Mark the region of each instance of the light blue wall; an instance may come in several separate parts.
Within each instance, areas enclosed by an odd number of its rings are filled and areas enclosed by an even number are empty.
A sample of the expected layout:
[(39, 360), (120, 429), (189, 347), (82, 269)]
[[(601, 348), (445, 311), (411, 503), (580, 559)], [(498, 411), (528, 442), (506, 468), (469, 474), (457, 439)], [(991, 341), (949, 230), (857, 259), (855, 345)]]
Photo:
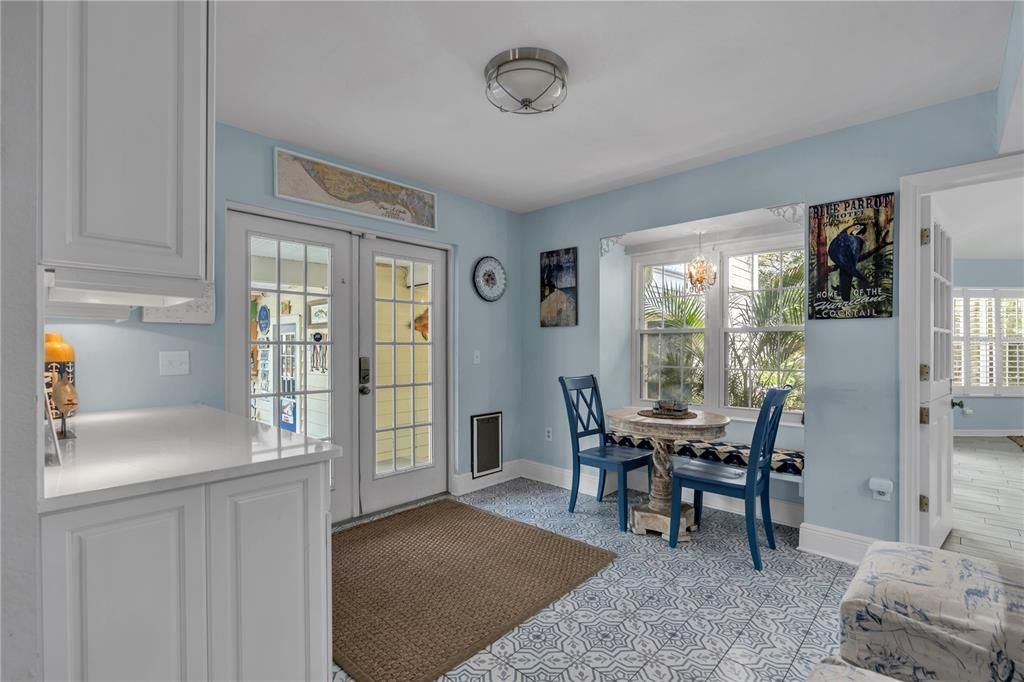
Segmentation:
[[(1010, 430), (1024, 434), (1024, 397), (991, 397), (965, 396), (964, 401), (974, 414), (967, 415), (960, 410), (954, 410), (954, 430)], [(958, 287), (1014, 287), (1024, 288), (1024, 260), (972, 259), (956, 259), (954, 263), (954, 285)]]
[(996, 115), (998, 140), (1001, 140), (1006, 126), (1008, 113), (1011, 101), (1017, 87), (1021, 69), (1024, 64), (1024, 2), (1018, 1), (1013, 2), (1008, 38), (1003, 60), (997, 94), (997, 104)]
[[(142, 324), (139, 311), (134, 311), (130, 320), (118, 323), (84, 322), (61, 319), (46, 319), (45, 331), (62, 333), (76, 351), (76, 382), (82, 413), (139, 407), (150, 407), (199, 403), (222, 408), (224, 403), (223, 342), (223, 317), (220, 313), (221, 301), (217, 301), (218, 313), (215, 325)], [(189, 350), (190, 358), (190, 374), (185, 376), (158, 376), (158, 352)]]
[[(221, 124), (217, 127), (216, 164), (216, 273), (223, 273), (225, 204), (226, 200), (346, 223), (354, 227), (454, 245), (454, 249), (455, 339), (458, 382), (459, 472), (469, 471), (470, 414), (503, 410), (506, 457), (511, 459), (519, 450), (518, 402), (520, 397), (522, 356), (517, 316), (523, 291), (518, 275), (522, 271), (516, 231), (509, 228), (515, 217), (508, 212), (446, 192), (438, 192), (436, 233), (328, 209), (287, 201), (273, 196), (272, 147), (279, 144), (356, 168), (344, 160)], [(83, 411), (202, 402), (221, 407), (224, 401), (224, 343), (222, 282), (217, 283), (217, 324), (209, 326), (143, 324), (136, 319), (123, 323), (71, 323), (54, 319), (46, 328), (63, 332), (77, 350), (80, 394)], [(497, 256), (511, 273), (508, 293), (497, 303), (485, 303), (473, 293), (469, 276), (474, 262), (484, 255)], [(157, 377), (157, 353), (161, 350), (191, 350), (191, 374), (184, 377)], [(472, 365), (472, 350), (481, 350), (481, 365)]]
[(631, 312), (630, 291), (631, 260), (621, 244), (610, 245), (608, 252), (601, 256), (599, 267), (600, 285), (598, 293), (600, 298), (599, 317), (600, 338), (595, 340), (599, 347), (599, 358), (597, 374), (600, 381), (602, 398), (606, 406), (617, 406), (630, 404), (631, 358), (630, 320)]
[[(1004, 259), (954, 259), (954, 287), (1001, 287), (1024, 288), (1024, 260)], [(1024, 233), (1019, 237), (1024, 240)]]
[[(598, 368), (599, 243), (602, 236), (793, 202), (814, 203), (896, 190), (903, 175), (995, 157), (995, 92), (990, 92), (784, 145), (728, 161), (520, 216), (525, 293), (521, 312), (524, 364), (521, 445), (525, 456), (561, 467), (569, 466), (565, 444), (567, 436), (556, 379), (559, 374), (585, 374)], [(897, 324), (896, 319), (815, 321), (807, 323), (807, 412), (804, 436), (807, 455), (805, 519), (809, 523), (890, 540), (898, 536), (898, 503), (873, 501), (866, 485), (871, 475), (898, 480), (898, 415)], [(537, 258), (541, 251), (569, 246), (579, 247), (579, 327), (539, 328)], [(542, 439), (545, 426), (557, 429), (553, 443)]]
[[(345, 222), (357, 227), (454, 243), (460, 452), (458, 471), (468, 470), (469, 414), (487, 410), (505, 411), (507, 453), (568, 467), (566, 423), (555, 380), (559, 374), (592, 372), (601, 368), (598, 334), (600, 236), (803, 200), (809, 203), (895, 190), (901, 175), (994, 157), (995, 153), (996, 94), (992, 92), (804, 140), (702, 168), (520, 216), (440, 191), (437, 234), (277, 199), (272, 194), (272, 148), (276, 141), (227, 126), (217, 126), (217, 270), (223, 272), (224, 201), (229, 200)], [(865, 485), (869, 476), (897, 477), (896, 320), (810, 322), (807, 329), (808, 411), (804, 440), (809, 459), (805, 519), (811, 523), (884, 538), (897, 537), (897, 504), (872, 502)], [(218, 324), (206, 327), (159, 327), (132, 321), (120, 325), (54, 322), (78, 349), (83, 404), (89, 409), (195, 402), (223, 404), (223, 327), (218, 314)], [(538, 252), (578, 244), (580, 325), (572, 328), (538, 328)], [(503, 259), (512, 277), (509, 292), (498, 304), (485, 304), (470, 292), (469, 273), (474, 260), (487, 253)], [(192, 374), (187, 377), (156, 377), (157, 351), (192, 349)], [(483, 364), (471, 365), (472, 349), (483, 351)], [(542, 439), (545, 426), (556, 429), (552, 443)], [(743, 438), (739, 423), (730, 437)], [(223, 310), (222, 292), (218, 291), (218, 311)]]
[(1024, 435), (1024, 398), (1016, 397), (961, 396), (966, 406), (973, 410), (973, 414), (963, 414), (961, 410), (954, 410), (954, 431), (1010, 431), (1014, 435)]

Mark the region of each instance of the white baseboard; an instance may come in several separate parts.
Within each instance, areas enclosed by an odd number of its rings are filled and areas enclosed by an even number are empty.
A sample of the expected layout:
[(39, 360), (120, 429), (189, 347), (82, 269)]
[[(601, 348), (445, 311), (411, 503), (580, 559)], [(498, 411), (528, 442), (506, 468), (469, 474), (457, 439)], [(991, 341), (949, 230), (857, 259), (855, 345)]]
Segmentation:
[[(461, 495), (495, 485), (517, 477), (521, 477), (567, 489), (571, 488), (572, 470), (525, 459), (519, 459), (504, 463), (502, 472), (473, 480), (470, 474), (455, 475), (451, 493)], [(800, 528), (803, 520), (803, 504), (773, 498), (770, 503), (773, 523), (796, 528)], [(708, 493), (704, 496), (705, 507), (741, 514), (744, 510), (742, 500)], [(592, 496), (596, 495), (598, 475), (597, 470), (591, 467), (584, 467), (581, 473), (580, 493)], [(627, 482), (629, 488), (641, 491), (647, 491), (647, 473), (645, 468), (629, 472)], [(605, 493), (609, 494), (618, 490), (617, 476), (610, 474), (607, 478)], [(692, 501), (692, 491), (684, 490), (684, 501)]]
[(487, 475), (474, 479), (471, 473), (455, 474), (452, 478), (449, 492), (456, 496), (460, 496), (515, 479), (520, 476), (517, 465), (524, 460), (511, 460), (503, 463), (502, 471)]
[(958, 429), (953, 432), (953, 436), (962, 436), (1003, 437), (1007, 436), (1024, 435), (1024, 430), (1020, 429)]
[(869, 545), (877, 539), (847, 532), (806, 523), (802, 523), (800, 527), (799, 546), (800, 550), (834, 559), (855, 565), (860, 563)]
[[(770, 502), (772, 521), (777, 524), (795, 528), (801, 527), (803, 520), (803, 504), (773, 498)], [(742, 515), (744, 511), (744, 501), (740, 499), (727, 497), (715, 494), (708, 493), (704, 494), (704, 505), (709, 508), (726, 511)], [(684, 500), (692, 502), (692, 491), (684, 491)], [(758, 503), (757, 517), (761, 518), (760, 507)]]

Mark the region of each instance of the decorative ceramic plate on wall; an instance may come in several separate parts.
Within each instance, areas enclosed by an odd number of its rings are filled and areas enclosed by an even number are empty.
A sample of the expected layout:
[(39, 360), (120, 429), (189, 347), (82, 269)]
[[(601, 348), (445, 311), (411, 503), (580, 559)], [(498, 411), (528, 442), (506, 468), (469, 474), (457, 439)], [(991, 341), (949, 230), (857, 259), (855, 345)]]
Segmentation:
[(476, 262), (473, 272), (473, 284), (477, 294), (486, 301), (491, 302), (497, 301), (504, 294), (507, 284), (507, 275), (504, 267), (498, 259), (487, 255)]

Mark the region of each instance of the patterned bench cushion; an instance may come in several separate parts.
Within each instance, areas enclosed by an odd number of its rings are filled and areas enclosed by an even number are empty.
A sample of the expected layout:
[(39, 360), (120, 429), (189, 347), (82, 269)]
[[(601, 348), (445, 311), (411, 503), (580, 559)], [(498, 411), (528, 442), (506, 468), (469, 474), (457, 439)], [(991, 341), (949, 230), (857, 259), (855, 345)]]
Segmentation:
[(806, 682), (883, 682), (892, 680), (892, 678), (867, 670), (853, 666), (839, 658), (834, 656), (828, 656), (821, 661), (811, 672), (807, 678)]
[(876, 542), (870, 546), (840, 606), (842, 658), (857, 666), (903, 680), (1024, 681), (1024, 572), (945, 550), (891, 542)]
[[(706, 460), (742, 467), (747, 466), (750, 454), (750, 446), (719, 442), (708, 442), (701, 440), (682, 440), (676, 442), (676, 455)], [(799, 451), (776, 448), (773, 454), (771, 467), (773, 471), (787, 474), (802, 475), (804, 467), (804, 453)], [(627, 435), (608, 433), (606, 443), (610, 444), (648, 449), (654, 449), (649, 439), (634, 439)]]

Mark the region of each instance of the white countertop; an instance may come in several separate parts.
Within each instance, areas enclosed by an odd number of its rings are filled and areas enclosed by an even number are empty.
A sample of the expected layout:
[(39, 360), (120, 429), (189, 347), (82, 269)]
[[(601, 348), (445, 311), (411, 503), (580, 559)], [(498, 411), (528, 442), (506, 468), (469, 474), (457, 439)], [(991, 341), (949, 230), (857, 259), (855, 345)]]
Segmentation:
[(266, 425), (220, 410), (203, 406), (142, 409), (85, 414), (71, 418), (69, 425), (77, 437), (61, 442), (64, 449), (64, 465), (44, 467), (44, 499), (40, 501), (39, 512), (44, 513), (77, 506), (205, 483), (327, 460), (341, 455), (339, 446)]

